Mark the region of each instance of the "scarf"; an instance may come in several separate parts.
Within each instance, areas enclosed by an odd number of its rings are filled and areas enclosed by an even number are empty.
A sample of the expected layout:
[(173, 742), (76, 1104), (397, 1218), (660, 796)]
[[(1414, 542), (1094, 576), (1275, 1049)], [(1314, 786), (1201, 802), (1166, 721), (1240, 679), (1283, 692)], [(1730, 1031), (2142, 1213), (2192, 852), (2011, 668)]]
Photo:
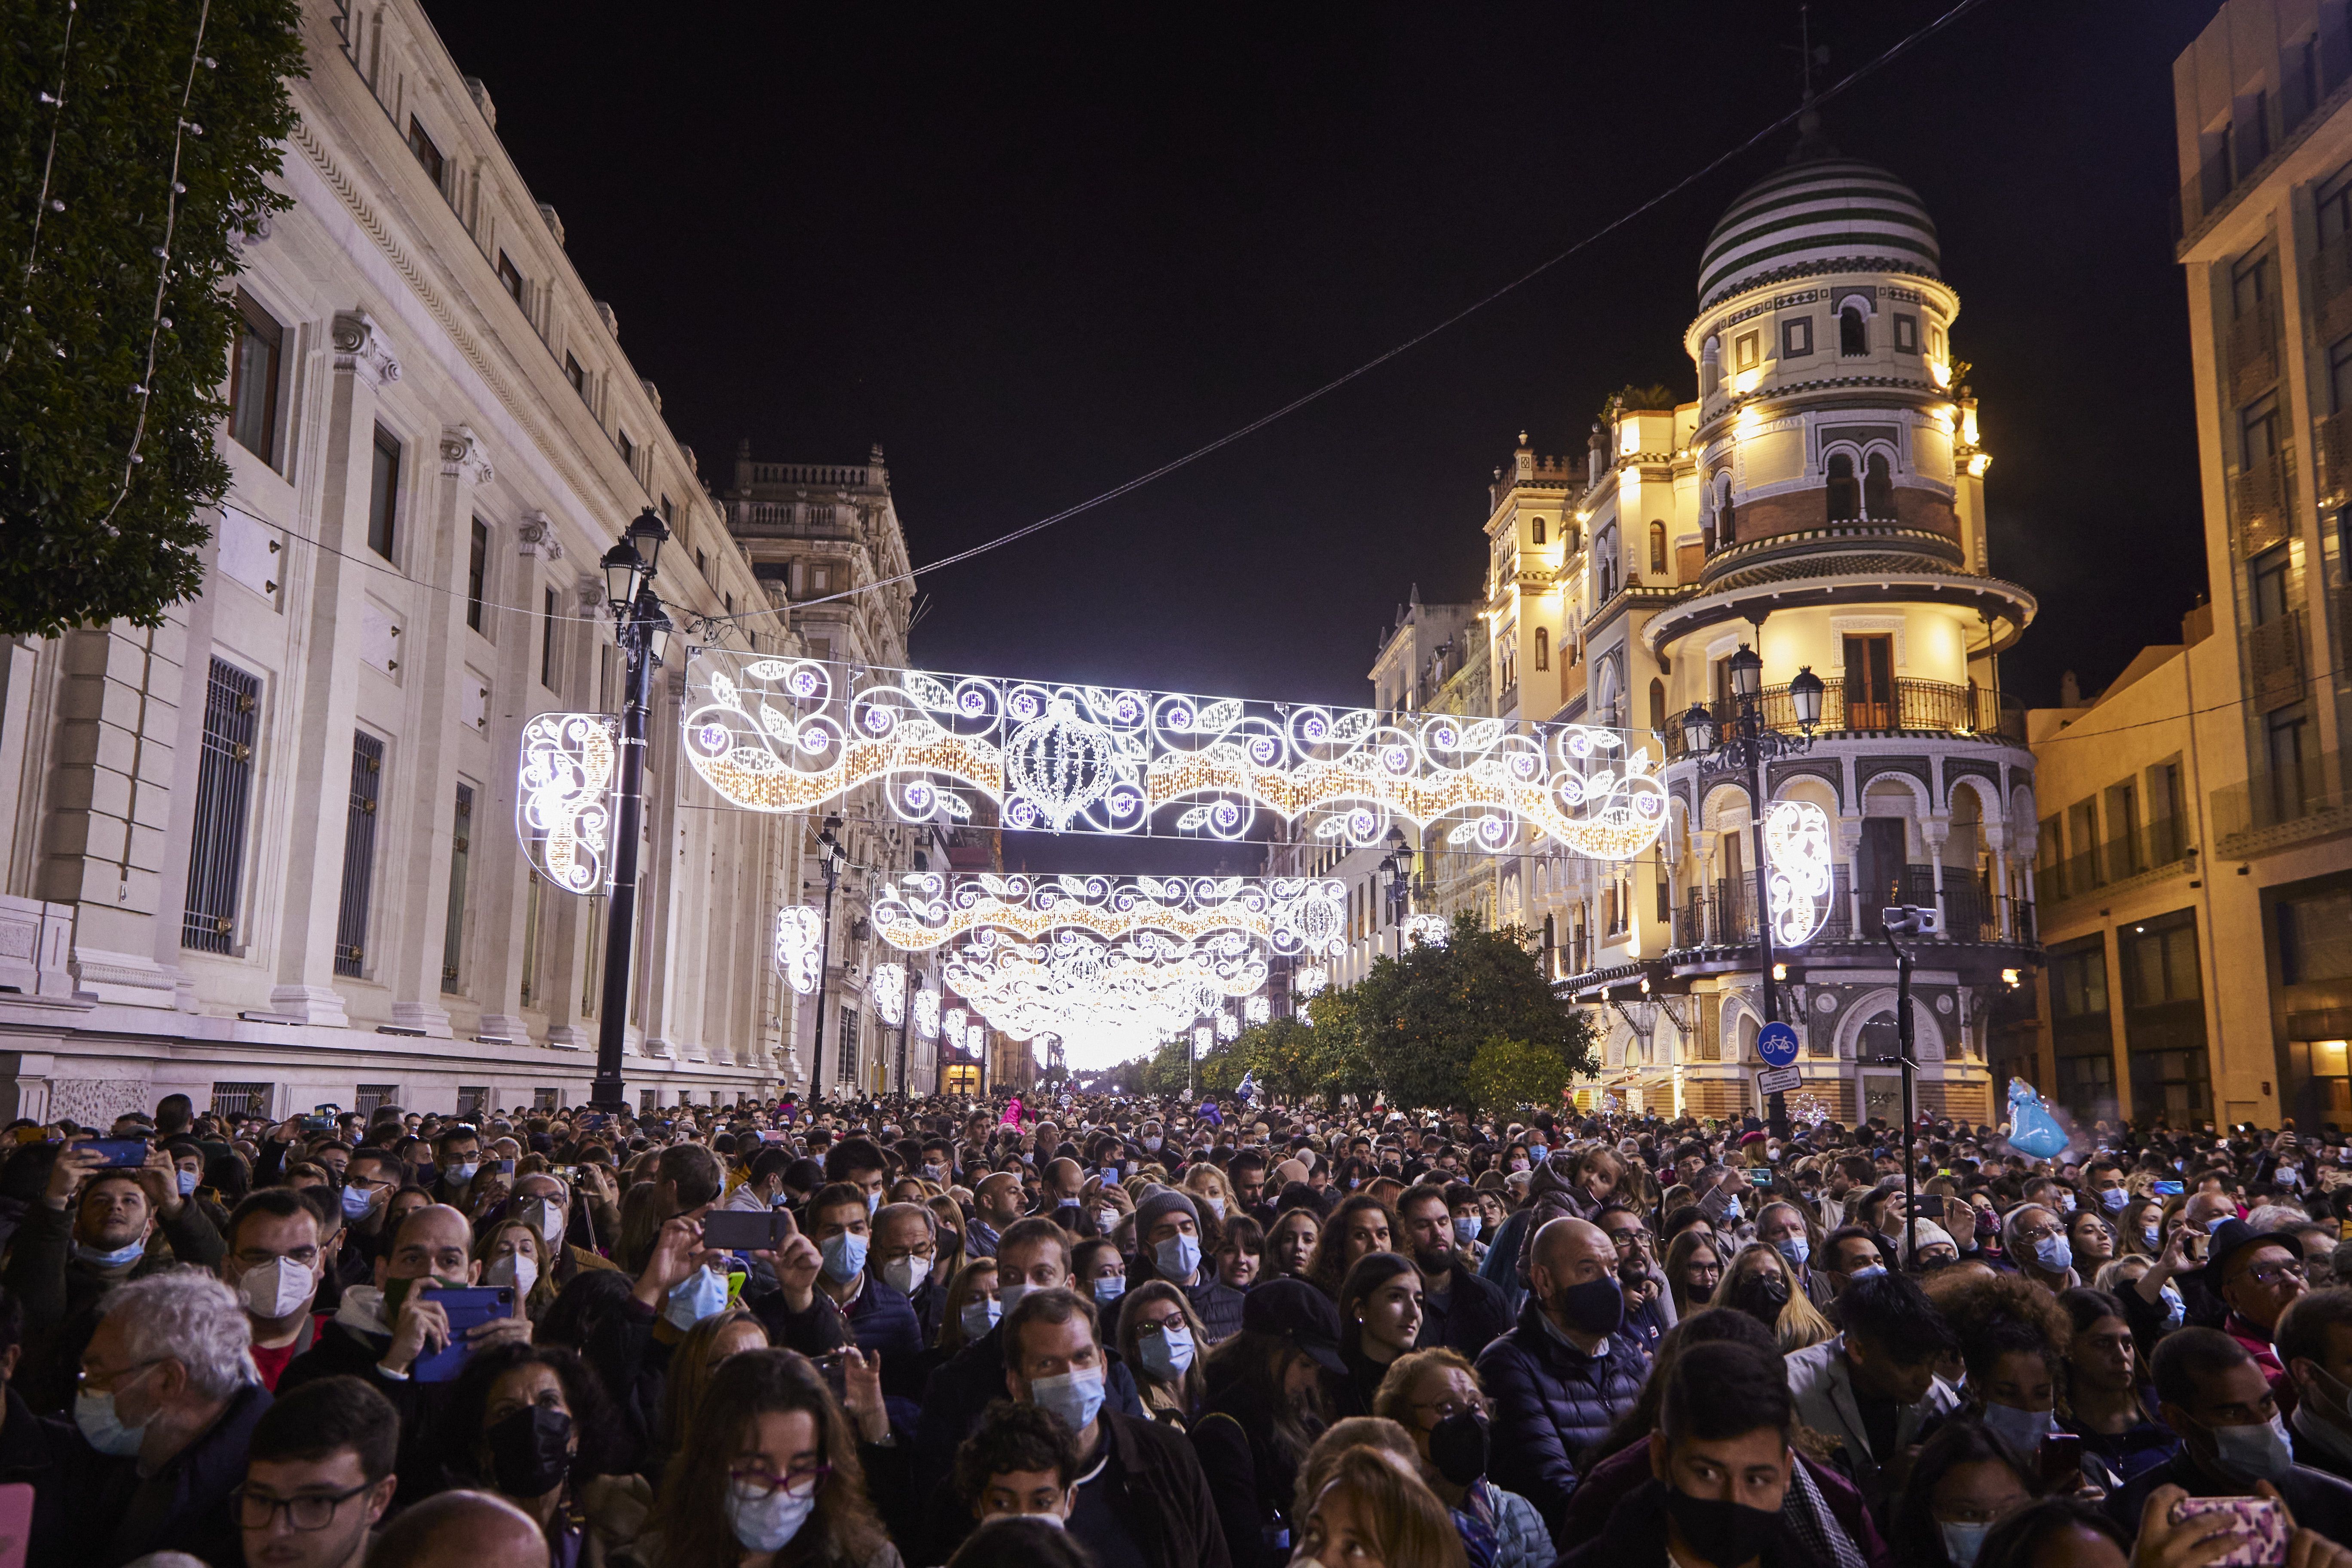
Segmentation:
[(1792, 1464), (1790, 1483), (1780, 1516), (1817, 1561), (1836, 1568), (1866, 1568), (1864, 1557), (1833, 1512), (1801, 1458)]

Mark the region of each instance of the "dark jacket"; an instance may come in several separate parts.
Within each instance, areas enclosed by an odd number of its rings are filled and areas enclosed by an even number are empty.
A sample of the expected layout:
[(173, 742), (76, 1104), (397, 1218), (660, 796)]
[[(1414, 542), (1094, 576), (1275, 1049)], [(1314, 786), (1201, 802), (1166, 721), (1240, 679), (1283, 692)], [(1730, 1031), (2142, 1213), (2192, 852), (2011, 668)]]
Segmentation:
[(2306, 1399), (2288, 1420), (2295, 1463), (2352, 1482), (2352, 1436), (2336, 1440), (2344, 1447), (2336, 1446), (2313, 1434), (2326, 1429)]
[(1635, 1402), (1649, 1363), (1626, 1333), (1612, 1334), (1600, 1356), (1587, 1356), (1556, 1334), (1531, 1300), (1510, 1332), (1493, 1342), (1477, 1359), (1476, 1368), (1494, 1407), (1491, 1479), (1498, 1486), (1529, 1499), (1560, 1541), (1560, 1524), (1578, 1478), (1577, 1460)]
[(226, 1250), (220, 1233), (194, 1203), (183, 1202), (176, 1215), (162, 1216), (143, 1255), (121, 1278), (112, 1279), (72, 1255), (72, 1229), (78, 1208), (53, 1209), (47, 1202), (34, 1202), (26, 1210), (0, 1279), (22, 1302), (25, 1312), (25, 1347), (15, 1385), (37, 1413), (62, 1414), (72, 1400), (80, 1355), (96, 1326), (99, 1303), (115, 1285), (184, 1263), (216, 1270)]
[(1507, 1217), (1489, 1240), (1488, 1250), (1479, 1268), (1479, 1276), (1500, 1289), (1511, 1312), (1515, 1315), (1524, 1303), (1528, 1289), (1518, 1268), (1519, 1249), (1528, 1224), (1528, 1211), (1523, 1208)]
[(1209, 1484), (1192, 1448), (1182, 1435), (1106, 1408), (1099, 1419), (1101, 1431), (1123, 1479), (1122, 1495), (1118, 1500), (1120, 1520), (1140, 1550), (1139, 1563), (1150, 1568), (1233, 1568)]
[(943, 1320), (948, 1288), (935, 1269), (908, 1299), (917, 1318), (921, 1344), (926, 1349), (936, 1343)]
[(1206, 1340), (1213, 1344), (1233, 1336), (1241, 1331), (1244, 1292), (1223, 1283), (1216, 1276), (1213, 1265), (1204, 1258), (1192, 1286), (1181, 1287), (1194, 1310), (1202, 1320)]
[[(1619, 1504), (1653, 1479), (1647, 1441), (1637, 1441), (1591, 1468), (1577, 1489), (1564, 1521), (1563, 1537), (1573, 1543), (1601, 1537)], [(1810, 1474), (1833, 1518), (1846, 1532), (1871, 1568), (1894, 1568), (1894, 1556), (1853, 1484), (1832, 1468), (1799, 1452), (1798, 1458)]]
[(845, 1310), (832, 1301), (820, 1286), (814, 1295), (833, 1307), (845, 1321), (848, 1332), (862, 1351), (881, 1355), (884, 1365), (918, 1356), (924, 1346), (919, 1320), (908, 1298), (868, 1269), (857, 1296)]
[(273, 1402), (270, 1394), (255, 1383), (237, 1391), (213, 1426), (152, 1477), (141, 1478), (136, 1457), (100, 1456), (76, 1433), (68, 1438), (52, 1479), (67, 1530), (67, 1555), (48, 1558), (37, 1552), (30, 1560), (65, 1562), (110, 1568), (161, 1550), (184, 1552), (211, 1564), (241, 1562), (243, 1545), (230, 1493), (244, 1481), (252, 1428)]
[(1509, 1331), (1513, 1320), (1503, 1291), (1471, 1269), (1465, 1263), (1457, 1262), (1451, 1271), (1449, 1287), (1440, 1295), (1424, 1292), (1423, 1323), (1414, 1345), (1418, 1349), (1443, 1347), (1454, 1350), (1474, 1361), (1493, 1340)]
[(356, 1326), (351, 1317), (362, 1310), (361, 1300), (347, 1303), (344, 1316), (328, 1324), (310, 1348), (290, 1361), (278, 1380), (277, 1394), (281, 1397), (308, 1382), (340, 1374), (358, 1377), (384, 1396), (399, 1417), (399, 1440), (394, 1467), (402, 1480), (398, 1494), (415, 1499), (428, 1495), (437, 1486), (444, 1458), (436, 1442), (440, 1419), (455, 1383), (425, 1383), (385, 1375), (379, 1365), (391, 1342), (391, 1334)]
[[(2334, 1542), (2352, 1542), (2352, 1486), (2336, 1476), (2298, 1464), (2283, 1478), (2272, 1482), (2298, 1527), (2314, 1530)], [(2147, 1499), (2158, 1488), (2168, 1485), (2181, 1487), (2191, 1498), (2247, 1496), (2252, 1489), (2248, 1483), (2210, 1479), (2185, 1451), (2165, 1464), (2144, 1471), (2109, 1497), (2106, 1509), (2128, 1537), (2137, 1534)]]
[(59, 1561), (68, 1541), (64, 1534), (65, 1501), (58, 1481), (68, 1444), (75, 1440), (69, 1426), (60, 1419), (41, 1417), (13, 1388), (5, 1388), (5, 1417), (0, 1424), (0, 1485), (25, 1484), (35, 1488), (35, 1501), (29, 1563)]
[[(956, 1447), (974, 1430), (990, 1402), (1009, 1397), (1001, 1324), (934, 1371), (927, 1383), (921, 1401), (921, 1415), (908, 1463), (909, 1473), (919, 1480), (950, 1470)], [(1104, 1410), (1140, 1419), (1146, 1418), (1131, 1373), (1116, 1356), (1106, 1353), (1108, 1365)]]
[[(1667, 1563), (1667, 1483), (1653, 1479), (1625, 1496), (1610, 1515), (1606, 1527), (1597, 1538), (1586, 1538), (1563, 1552), (1553, 1568), (1628, 1568), (1632, 1565)], [(1760, 1555), (1760, 1568), (1827, 1568), (1783, 1522), (1776, 1537)]]

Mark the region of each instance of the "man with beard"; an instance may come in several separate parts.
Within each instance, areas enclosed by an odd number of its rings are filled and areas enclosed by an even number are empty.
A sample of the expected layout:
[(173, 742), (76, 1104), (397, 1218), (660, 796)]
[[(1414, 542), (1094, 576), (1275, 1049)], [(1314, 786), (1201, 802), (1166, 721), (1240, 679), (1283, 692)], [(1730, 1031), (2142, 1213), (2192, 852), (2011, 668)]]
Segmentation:
[(1459, 1252), (1446, 1187), (1433, 1183), (1415, 1186), (1401, 1195), (1396, 1206), (1406, 1248), (1423, 1277), (1424, 1314), (1415, 1345), (1418, 1350), (1444, 1346), (1473, 1358), (1511, 1326), (1503, 1291), (1469, 1268)]

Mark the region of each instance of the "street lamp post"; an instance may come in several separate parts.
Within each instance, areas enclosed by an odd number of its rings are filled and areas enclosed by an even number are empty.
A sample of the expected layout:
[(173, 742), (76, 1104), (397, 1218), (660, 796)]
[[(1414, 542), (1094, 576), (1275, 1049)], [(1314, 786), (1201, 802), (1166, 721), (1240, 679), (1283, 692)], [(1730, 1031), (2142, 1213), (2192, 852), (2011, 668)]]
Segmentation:
[(897, 1087), (900, 1097), (909, 1096), (908, 1069), (908, 1045), (914, 1014), (914, 995), (921, 987), (921, 977), (908, 964), (907, 968), (906, 979), (902, 986), (900, 1004), (902, 1013), (898, 1057)]
[(826, 995), (830, 967), (830, 934), (835, 892), (848, 857), (834, 835), (843, 823), (839, 816), (829, 816), (824, 820), (819, 836), (819, 865), (825, 881), (826, 894), (822, 922), (817, 982), (817, 996), (809, 1082), (814, 1092), (820, 1077), (825, 1043), (824, 1033)]
[(1387, 840), (1388, 853), (1380, 864), (1380, 877), (1389, 902), (1389, 923), (1395, 930), (1396, 956), (1401, 960), (1404, 954), (1402, 922), (1410, 909), (1410, 876), (1407, 842), (1401, 828), (1392, 825)]
[(648, 508), (631, 523), (625, 534), (601, 560), (618, 645), (625, 655), (625, 679), (613, 860), (595, 1076), (590, 1094), (593, 1108), (609, 1113), (626, 1111), (622, 1068), (632, 976), (647, 733), (654, 669), (663, 664), (674, 629), (653, 590), (660, 548), (670, 535), (659, 517)]
[[(1768, 760), (1808, 751), (1821, 714), (1824, 683), (1805, 666), (1789, 686), (1789, 695), (1801, 735), (1793, 736), (1769, 727), (1763, 712), (1760, 657), (1744, 643), (1727, 662), (1732, 701), (1720, 724), (1702, 701), (1694, 703), (1682, 721), (1687, 752), (1746, 773), (1750, 809), (1756, 922), (1764, 1022), (1777, 1022), (1778, 998), (1769, 902), (1769, 875), (1764, 838), (1764, 764)], [(1774, 1092), (1769, 1100), (1769, 1123), (1775, 1138), (1790, 1136), (1783, 1092)]]

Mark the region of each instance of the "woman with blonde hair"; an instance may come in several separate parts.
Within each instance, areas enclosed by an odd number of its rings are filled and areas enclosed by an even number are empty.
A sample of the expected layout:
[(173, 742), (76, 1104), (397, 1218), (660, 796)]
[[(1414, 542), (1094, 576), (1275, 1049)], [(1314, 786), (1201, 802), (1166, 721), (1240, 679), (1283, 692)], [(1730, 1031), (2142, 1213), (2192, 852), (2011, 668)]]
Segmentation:
[(1235, 1212), (1230, 1186), (1224, 1173), (1213, 1163), (1203, 1160), (1195, 1163), (1187, 1170), (1181, 1188), (1205, 1209), (1205, 1217), (1215, 1219), (1221, 1228), (1224, 1220)]
[(1466, 1559), (1457, 1530), (1440, 1500), (1409, 1469), (1401, 1457), (1361, 1445), (1341, 1450), (1330, 1460), (1329, 1470), (1306, 1511), (1297, 1557), (1353, 1568), (1465, 1568)]
[[(1546, 1568), (1555, 1556), (1546, 1522), (1532, 1503), (1520, 1495), (1499, 1489), (1485, 1475), (1488, 1403), (1473, 1364), (1457, 1352), (1441, 1347), (1412, 1352), (1392, 1363), (1373, 1400), (1374, 1415), (1397, 1423), (1412, 1441), (1423, 1479), (1460, 1523), (1465, 1513), (1493, 1540), (1493, 1568)], [(1478, 1434), (1477, 1441), (1463, 1441), (1473, 1426)], [(1444, 1440), (1435, 1436), (1442, 1426), (1447, 1429)]]
[(1790, 1267), (1775, 1246), (1757, 1241), (1740, 1248), (1727, 1267), (1709, 1305), (1742, 1310), (1773, 1331), (1782, 1354), (1821, 1344), (1834, 1337), (1836, 1331), (1794, 1283)]
[(1305, 1278), (1310, 1266), (1324, 1226), (1315, 1211), (1303, 1206), (1291, 1208), (1278, 1215), (1266, 1235), (1265, 1259), (1263, 1280), (1286, 1277)]
[(480, 1282), (483, 1287), (512, 1286), (525, 1316), (536, 1323), (555, 1299), (558, 1290), (554, 1268), (543, 1238), (535, 1227), (520, 1220), (506, 1220), (490, 1226), (475, 1245), (474, 1258), (482, 1265)]

